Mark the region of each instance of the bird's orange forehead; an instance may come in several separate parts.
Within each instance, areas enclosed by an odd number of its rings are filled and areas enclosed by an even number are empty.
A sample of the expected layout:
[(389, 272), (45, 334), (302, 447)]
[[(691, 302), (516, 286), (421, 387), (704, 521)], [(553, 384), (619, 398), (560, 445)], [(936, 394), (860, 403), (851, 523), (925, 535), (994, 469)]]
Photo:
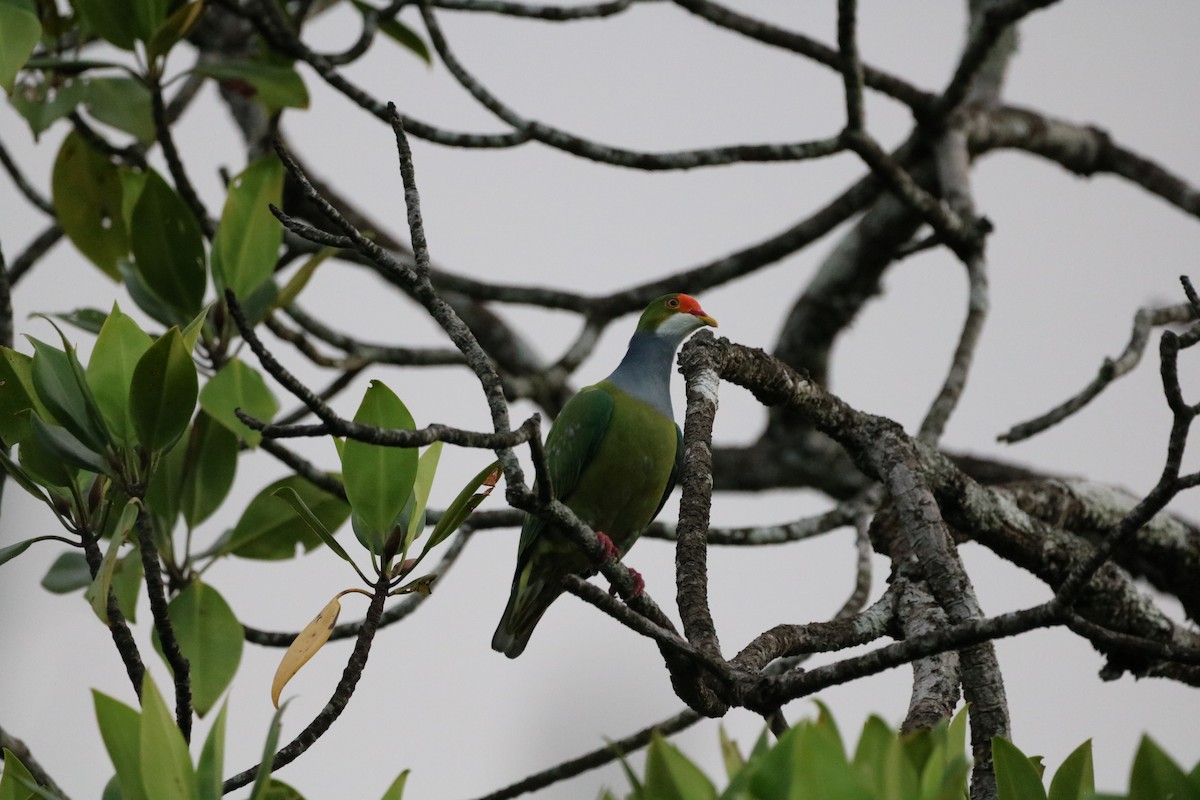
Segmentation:
[(689, 295), (680, 293), (676, 296), (679, 302), (679, 310), (685, 313), (704, 315), (704, 313), (698, 301)]

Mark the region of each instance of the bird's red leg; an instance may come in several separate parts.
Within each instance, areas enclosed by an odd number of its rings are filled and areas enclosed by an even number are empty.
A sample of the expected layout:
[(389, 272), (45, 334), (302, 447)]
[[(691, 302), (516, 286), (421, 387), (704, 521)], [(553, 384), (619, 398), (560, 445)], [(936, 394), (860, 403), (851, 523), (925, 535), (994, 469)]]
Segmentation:
[[(612, 541), (610, 537), (601, 531), (595, 531), (603, 550), (603, 554), (600, 563), (610, 560), (618, 560), (620, 556), (619, 550)], [(629, 598), (637, 597), (643, 593), (645, 586), (644, 580), (638, 571), (627, 567), (634, 581), (634, 588)], [(610, 587), (610, 594), (615, 596), (617, 592), (615, 587)]]
[(618, 560), (620, 556), (619, 550), (612, 541), (610, 537), (601, 531), (595, 531), (596, 535), (601, 545), (603, 552), (603, 556), (599, 559), (600, 563), (610, 560)]

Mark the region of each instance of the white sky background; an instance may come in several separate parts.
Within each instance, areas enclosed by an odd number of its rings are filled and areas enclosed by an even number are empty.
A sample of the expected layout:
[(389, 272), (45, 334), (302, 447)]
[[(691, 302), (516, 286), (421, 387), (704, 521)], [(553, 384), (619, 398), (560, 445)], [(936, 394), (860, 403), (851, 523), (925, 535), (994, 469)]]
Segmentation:
[[(312, 798), (377, 798), (400, 770), (411, 767), (410, 798), (474, 798), (678, 711), (657, 648), (569, 596), (552, 607), (522, 658), (511, 662), (488, 648), (511, 579), (516, 533), (496, 531), (480, 534), (419, 613), (379, 635), (360, 686), (346, 712), (310, 751), (278, 775)], [(1154, 355), (1076, 418), (1022, 445), (1000, 446), (994, 436), (1076, 392), (1125, 341), (1138, 306), (1182, 300), (1177, 275), (1196, 271), (1200, 229), (1195, 220), (1117, 178), (1081, 179), (1035, 157), (998, 152), (974, 171), (976, 202), (997, 227), (988, 247), (992, 310), (965, 396), (946, 433), (945, 445), (1147, 491), (1161, 468), (1169, 422)], [(653, 174), (600, 166), (532, 144), (510, 151), (459, 151), (413, 140), (417, 174), (433, 258), (453, 271), (504, 282), (546, 284), (598, 295), (709, 260), (775, 233), (816, 209), (863, 172), (853, 155), (793, 165), (756, 165)], [(844, 120), (838, 75), (787, 53), (755, 45), (665, 4), (636, 7), (611, 21), (554, 24), (447, 13), (438, 16), (460, 58), (501, 98), (524, 114), (613, 145), (663, 151), (739, 142), (789, 141), (833, 135)], [(1107, 129), (1123, 144), (1199, 183), (1195, 103), (1200, 94), (1200, 5), (1185, 1), (1132, 4), (1111, 1), (1062, 4), (1030, 18), (1005, 91), (1008, 101)], [(132, 693), (109, 636), (77, 596), (49, 596), (37, 586), (58, 548), (41, 544), (0, 570), (0, 723), (26, 743), (73, 798), (97, 797), (112, 771), (93, 720), (91, 687), (132, 702)], [(998, 643), (1018, 745), (1056, 767), (1073, 747), (1091, 736), (1100, 788), (1124, 789), (1137, 740), (1146, 731), (1188, 768), (1200, 758), (1200, 692), (1161, 680), (1100, 682), (1101, 657), (1075, 636), (1056, 629)], [(959, 265), (940, 252), (898, 264), (836, 352), (832, 388), (855, 406), (915, 427), (941, 383), (965, 309), (965, 280)], [(771, 625), (828, 618), (853, 586), (852, 534), (843, 530), (815, 541), (756, 551), (712, 548), (709, 588), (719, 633), (728, 654)], [(306, 160), (373, 215), (403, 232), (403, 201), (391, 133), (301, 68), (314, 99), (310, 112), (287, 114), (286, 131)], [(945, 86), (961, 45), (965, 2), (862, 3), (860, 49), (865, 60), (931, 90)], [(295, 631), (354, 577), (337, 558), (321, 550), (296, 562), (223, 562), (206, 575), (248, 625)], [(361, 269), (326, 265), (302, 299), (307, 307), (361, 338), (399, 343), (440, 343), (431, 322)], [(350, 74), (377, 96), (445, 128), (490, 132), (501, 127), (449, 79), (381, 39)], [(836, 236), (735, 284), (698, 294), (729, 339), (770, 349), (786, 312)], [(22, 282), (15, 299), (19, 330), (45, 336), (48, 329), (28, 313), (131, 302), (64, 243)], [(281, 651), (248, 645), (230, 701), (227, 775), (256, 763), (270, 713), (269, 683)], [(380, 372), (422, 422), (488, 428), (483, 395), (460, 370)], [(176, 132), (187, 165), (211, 211), (221, 207), (217, 166), (241, 169), (239, 143), (210, 87)], [(904, 668), (820, 694), (852, 740), (870, 712), (898, 725), (907, 707), (910, 673)], [(1041, 583), (970, 544), (962, 551), (985, 611), (998, 614), (1048, 597)], [(352, 644), (329, 645), (292, 683), (283, 737), (288, 741), (323, 707)], [(718, 497), (714, 525), (786, 521), (829, 507), (809, 492)], [(0, 136), (43, 189), (65, 125), (54, 126), (35, 150), (22, 119), (0, 107)], [(745, 3), (737, 6), (833, 43), (835, 3)], [(204, 542), (232, 524), (250, 497), (284, 470), (267, 456), (244, 459), (228, 507), (196, 534)], [(53, 530), (52, 518), (11, 484), (5, 488), (0, 546)], [(756, 437), (765, 415), (746, 393), (725, 385), (715, 434), (722, 444)], [(504, 306), (549, 358), (558, 355), (577, 331), (569, 315)], [(649, 539), (628, 557), (662, 606), (673, 607), (673, 550)], [(0, 243), (10, 260), (44, 224), (3, 180)], [(633, 317), (614, 324), (578, 375), (580, 385), (602, 377), (616, 365)], [(887, 145), (904, 138), (910, 117), (898, 104), (868, 94), (868, 126)], [(487, 455), (447, 450), (433, 500), (443, 505)], [(676, 742), (722, 783), (715, 722), (678, 736)], [(542, 792), (544, 798), (593, 797), (602, 785), (628, 788), (619, 768), (611, 766)], [(355, 15), (339, 9), (320, 21), (320, 49), (339, 50), (356, 36)], [(723, 725), (748, 748), (762, 727), (761, 718), (734, 710)], [(169, 679), (149, 645), (148, 607), (143, 598), (136, 635), (160, 686)], [(1200, 396), (1196, 353), (1180, 359), (1186, 392)], [(1191, 493), (1171, 508), (1200, 519), (1200, 495)], [(303, 451), (331, 467), (329, 442), (311, 442)], [(359, 619), (366, 603), (349, 597), (342, 619)], [(799, 700), (785, 709), (792, 719), (813, 713), (811, 702)], [(344, 395), (338, 408), (352, 414), (362, 386)], [(881, 592), (888, 565), (878, 560), (874, 598)], [(280, 347), (284, 362), (299, 369), (301, 357)]]

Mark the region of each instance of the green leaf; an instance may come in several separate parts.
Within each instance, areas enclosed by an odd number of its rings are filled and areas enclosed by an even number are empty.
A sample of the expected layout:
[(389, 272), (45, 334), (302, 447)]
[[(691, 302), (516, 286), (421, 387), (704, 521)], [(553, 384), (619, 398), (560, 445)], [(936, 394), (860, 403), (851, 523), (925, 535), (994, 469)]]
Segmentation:
[(141, 144), (148, 145), (155, 141), (156, 131), (152, 115), (152, 102), (150, 90), (140, 81), (132, 77), (95, 77), (84, 82), (83, 101), (92, 117), (132, 136)]
[(249, 800), (268, 800), (271, 770), (281, 730), (281, 719), (288, 702), (284, 702), (276, 711), (272, 718), (265, 741), (259, 769), (254, 782)]
[(250, 447), (256, 447), (261, 441), (261, 433), (246, 426), (234, 412), (239, 408), (244, 412), (265, 422), (270, 422), (279, 410), (279, 404), (259, 372), (238, 359), (233, 359), (220, 369), (201, 391), (199, 400), (202, 408), (225, 428), (244, 440)]
[(181, 437), (173, 446), (157, 459), (149, 479), (145, 500), (157, 533), (161, 535), (173, 531), (180, 513), (183, 496), (184, 471), (189, 441)]
[[(180, 649), (190, 664), (193, 703), (198, 714), (202, 717), (211, 709), (231, 682), (241, 658), (243, 643), (243, 628), (226, 602), (215, 589), (197, 580), (190, 584), (168, 604), (168, 612), (178, 640)], [(156, 649), (162, 652), (156, 631), (152, 636)]]
[(108, 599), (119, 552), (134, 524), (139, 510), (139, 502), (130, 498), (122, 511), (100, 567), (94, 579), (85, 593), (85, 597), (89, 602), (94, 612), (103, 624), (109, 625)]
[(403, 770), (386, 791), (380, 800), (403, 800), (403, 795), (404, 789), (410, 770)]
[(178, 328), (173, 327), (159, 338), (139, 360), (134, 370), (131, 383), (130, 404), (134, 426), (141, 444), (151, 451), (163, 451), (170, 447), (186, 429), (197, 400), (198, 382), (196, 370)]
[(309, 258), (301, 266), (280, 291), (275, 302), (275, 308), (286, 308), (294, 302), (305, 287), (318, 267), (326, 260), (341, 251), (335, 248), (323, 247)]
[(292, 475), (270, 484), (255, 496), (241, 516), (226, 547), (227, 551), (242, 558), (277, 560), (295, 557), (298, 546), (308, 551), (320, 544), (322, 540), (289, 503), (273, 495), (281, 490), (289, 489), (302, 499), (305, 506), (327, 531), (335, 531), (343, 525), (350, 513), (350, 507), (339, 498), (315, 487), (301, 476)]
[(97, 453), (103, 453), (107, 446), (109, 436), (100, 410), (87, 384), (86, 377), (73, 348), (68, 343), (66, 352), (31, 337), (27, 337), (35, 349), (31, 372), (36, 395), (53, 418), (47, 420), (63, 426), (88, 448)]
[(228, 192), (219, 227), (213, 242), (212, 269), (219, 296), (227, 288), (233, 290), (239, 299), (248, 297), (273, 274), (284, 229), (269, 211), (269, 203), (280, 207), (283, 187), (283, 167), (276, 156), (269, 154), (252, 163), (229, 183)]
[(36, 796), (34, 792), (25, 787), (29, 784), (37, 785), (29, 771), (14, 753), (7, 748), (3, 749), (4, 769), (0, 779), (0, 800), (28, 800)]
[(689, 760), (676, 748), (655, 732), (652, 736), (646, 759), (644, 792), (657, 800), (704, 800), (717, 797), (713, 785), (700, 769)]
[(203, 9), (203, 0), (194, 0), (177, 8), (156, 31), (147, 45), (147, 55), (152, 60), (168, 53), (171, 48), (185, 37), (198, 20)]
[(54, 313), (47, 315), (94, 335), (98, 334), (107, 318), (107, 314), (99, 309), (82, 307), (63, 313)]
[(193, 352), (204, 328), (204, 323), (213, 304), (209, 303), (183, 328), (184, 343), (189, 353)]
[(64, 553), (55, 560), (41, 582), (41, 586), (49, 592), (57, 594), (66, 594), (74, 592), (89, 586), (93, 580), (84, 555), (80, 552), (73, 550)]
[(995, 766), (998, 796), (999, 800), (1046, 800), (1046, 794), (1038, 772), (1031, 761), (1012, 743), (1001, 737), (993, 737), (992, 749)]
[(148, 798), (179, 800), (196, 800), (196, 777), (191, 763), (187, 745), (161, 695), (147, 671), (143, 684), (139, 749), (143, 787)]
[(220, 800), (223, 796), (222, 788), (223, 780), (223, 758), (225, 747), (225, 734), (228, 700), (222, 706), (205, 741), (197, 766), (197, 792), (198, 800)]
[[(92, 148), (78, 133), (72, 132), (65, 138), (54, 164), (51, 184), (53, 201), (58, 221), (65, 234), (81, 253), (113, 279), (119, 278), (118, 261), (130, 252), (129, 233), (122, 215), (122, 187), (118, 172), (107, 156)], [(92, 0), (103, 4), (108, 0)]]
[(1193, 784), (1181, 768), (1148, 736), (1143, 736), (1134, 759), (1131, 773), (1128, 800), (1195, 800), (1200, 797), (1200, 787)]
[(1048, 794), (1049, 800), (1089, 800), (1094, 792), (1094, 777), (1091, 740), (1088, 740), (1075, 749), (1064, 761), (1055, 774), (1051, 782)]
[[(383, 19), (379, 21), (379, 30), (430, 65), (432, 65), (432, 58), (427, 46), (421, 38), (407, 26), (394, 17), (390, 19)], [(366, 3), (359, 0), (354, 0), (354, 4), (359, 11), (365, 15), (371, 7)]]
[(309, 104), (309, 96), (302, 79), (292, 66), (278, 65), (252, 61), (229, 61), (221, 63), (203, 64), (196, 66), (194, 72), (219, 80), (226, 88), (253, 98), (272, 111), (286, 107), (307, 108)]
[(272, 777), (267, 783), (260, 800), (305, 800), (302, 794), (293, 787)]
[[(39, 437), (31, 436), (18, 447), (18, 456), (22, 470), (37, 483), (48, 488), (55, 487), (65, 490), (74, 485), (78, 470), (73, 466), (62, 461), (46, 448)], [(66, 494), (62, 492), (55, 492), (60, 496)]]
[(156, 297), (162, 300), (173, 315), (171, 321), (181, 326), (192, 320), (202, 307), (206, 283), (206, 267), (202, 233), (195, 219), (178, 193), (157, 173), (150, 172), (132, 213), (131, 224), (131, 245), (136, 267), (146, 286)]
[(143, 786), (140, 753), (140, 715), (136, 710), (100, 692), (92, 690), (94, 706), (102, 738), (114, 766), (122, 800), (148, 800)]
[(139, 30), (136, 25), (134, 5), (139, 0), (72, 0), (82, 22), (86, 29), (95, 33), (121, 49), (132, 50)]
[(847, 762), (841, 743), (832, 728), (805, 721), (791, 728), (763, 758), (750, 781), (752, 791), (763, 797), (786, 799), (825, 800), (870, 800), (871, 794), (859, 772)]
[[(194, 528), (214, 513), (224, 500), (232, 486), (238, 461), (238, 438), (217, 422), (207, 413), (202, 411), (197, 417), (188, 442), (183, 471), (181, 507), (184, 519), (189, 528)], [(203, 406), (203, 391), (200, 399)]]
[(132, 225), (133, 213), (149, 175), (145, 172), (137, 171), (129, 168), (120, 167), (117, 174), (121, 184), (121, 217), (124, 221), (127, 229)]
[(444, 443), (439, 441), (431, 444), (419, 458), (417, 471), (413, 486), (412, 495), (415, 502), (409, 518), (404, 549), (405, 553), (414, 540), (419, 537), (426, 524), (426, 509), (437, 467)]
[(13, 92), (15, 78), (30, 56), (41, 37), (41, 26), (35, 13), (20, 6), (0, 1), (0, 29), (4, 29), (4, 35), (0, 37), (0, 84), (9, 94)]
[[(389, 535), (412, 490), (418, 466), (418, 451), (414, 448), (384, 447), (349, 439), (345, 444), (342, 461), (346, 492), (355, 515), (370, 533), (379, 537), (381, 542)], [(372, 381), (354, 418), (354, 422), (386, 429), (413, 430), (415, 426), (412, 416), (397, 396), (380, 381)]]
[(81, 98), (81, 87), (77, 82), (71, 81), (59, 85), (55, 82), (45, 81), (33, 86), (23, 85), (17, 88), (10, 98), (10, 103), (27, 122), (35, 140), (55, 121), (66, 116), (76, 108)]
[(860, 736), (853, 761), (855, 767), (874, 793), (876, 800), (900, 800), (918, 795), (919, 777), (911, 761), (905, 757), (898, 735), (879, 716), (871, 716), (867, 721)]
[(49, 456), (75, 468), (97, 473), (111, 473), (111, 468), (104, 458), (88, 448), (62, 427), (48, 425), (35, 416), (32, 420), (33, 439)]
[(86, 378), (107, 426), (116, 442), (126, 446), (132, 445), (136, 439), (130, 408), (130, 388), (137, 363), (154, 342), (132, 318), (123, 314), (115, 303), (100, 330), (86, 370)]
[[(440, 543), (457, 530), (478, 505), (492, 492), (502, 473), (498, 460), (488, 465), (473, 477), (459, 493), (438, 521), (424, 548), (422, 555)], [(483, 491), (476, 491), (483, 486)]]
[(37, 401), (32, 376), (32, 359), (7, 347), (0, 347), (0, 437), (6, 446), (18, 443), (28, 437), (32, 432), (30, 415), (21, 413), (31, 409), (37, 410), (40, 405)]
[(358, 569), (352, 558), (336, 540), (328, 527), (312, 510), (304, 499), (296, 492), (294, 488), (285, 486), (275, 490), (272, 495), (286, 502), (320, 540), (336, 554)]
[(4, 447), (0, 447), (0, 465), (9, 476), (19, 485), (29, 493), (46, 504), (60, 520), (65, 522), (60, 511), (51, 498), (37, 483), (33, 476), (15, 462)]
[(744, 767), (746, 763), (735, 740), (729, 737), (723, 725), (720, 725), (718, 730), (722, 759), (728, 779), (733, 780)]
[(0, 566), (25, 552), (30, 546), (45, 537), (34, 537), (0, 549)]
[(136, 615), (137, 603), (141, 593), (144, 571), (138, 546), (134, 546), (125, 556), (119, 559), (117, 567), (113, 574), (112, 591), (117, 599), (118, 607), (127, 621), (131, 623), (136, 623)]

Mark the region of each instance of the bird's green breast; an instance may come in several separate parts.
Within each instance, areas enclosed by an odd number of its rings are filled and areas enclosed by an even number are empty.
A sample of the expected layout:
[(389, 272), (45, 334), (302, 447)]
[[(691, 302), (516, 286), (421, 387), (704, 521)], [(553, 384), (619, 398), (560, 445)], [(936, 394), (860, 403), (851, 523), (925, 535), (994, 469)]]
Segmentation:
[(623, 553), (655, 516), (674, 466), (677, 443), (675, 423), (650, 405), (610, 385), (605, 381), (596, 386), (613, 397), (612, 416), (595, 455), (585, 467), (574, 490), (562, 499), (594, 530), (605, 532)]

